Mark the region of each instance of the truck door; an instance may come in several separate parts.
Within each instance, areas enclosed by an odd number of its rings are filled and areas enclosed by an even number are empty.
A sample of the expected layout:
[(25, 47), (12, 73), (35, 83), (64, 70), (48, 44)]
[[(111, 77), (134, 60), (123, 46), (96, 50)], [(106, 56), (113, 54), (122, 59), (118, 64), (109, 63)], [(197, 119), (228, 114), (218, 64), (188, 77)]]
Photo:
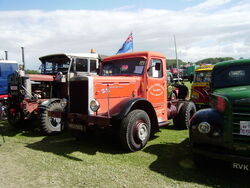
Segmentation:
[(150, 101), (154, 108), (156, 112), (158, 118), (158, 122), (162, 122), (167, 120), (167, 109), (166, 111), (167, 106), (166, 83), (166, 81), (163, 69), (163, 63), (161, 59), (153, 58), (152, 58), (149, 63), (147, 77), (147, 100)]
[(99, 68), (98, 59), (90, 59), (90, 63), (89, 68), (90, 69), (89, 72), (92, 73), (97, 73)]

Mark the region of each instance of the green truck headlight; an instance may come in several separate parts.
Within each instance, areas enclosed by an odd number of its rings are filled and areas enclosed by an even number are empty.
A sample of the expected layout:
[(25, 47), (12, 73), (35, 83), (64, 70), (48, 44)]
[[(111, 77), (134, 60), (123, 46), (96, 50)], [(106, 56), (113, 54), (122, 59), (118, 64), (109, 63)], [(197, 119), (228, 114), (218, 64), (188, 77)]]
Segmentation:
[(203, 134), (208, 134), (211, 130), (211, 125), (207, 122), (201, 122), (198, 126), (198, 131)]

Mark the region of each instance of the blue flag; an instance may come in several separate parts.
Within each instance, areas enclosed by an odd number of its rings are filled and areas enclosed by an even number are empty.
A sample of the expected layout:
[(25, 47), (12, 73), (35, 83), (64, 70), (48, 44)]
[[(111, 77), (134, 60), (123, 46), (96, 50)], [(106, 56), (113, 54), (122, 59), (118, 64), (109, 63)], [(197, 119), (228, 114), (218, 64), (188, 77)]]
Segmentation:
[(127, 52), (128, 50), (133, 49), (133, 37), (131, 32), (130, 34), (126, 40), (123, 44), (121, 48), (120, 48), (116, 54), (123, 53)]

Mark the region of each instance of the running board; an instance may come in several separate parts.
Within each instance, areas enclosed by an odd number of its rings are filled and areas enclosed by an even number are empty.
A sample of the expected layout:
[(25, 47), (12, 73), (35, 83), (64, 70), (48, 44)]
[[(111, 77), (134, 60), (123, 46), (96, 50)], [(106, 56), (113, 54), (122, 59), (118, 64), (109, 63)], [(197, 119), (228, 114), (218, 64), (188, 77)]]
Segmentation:
[(170, 124), (172, 122), (168, 121), (166, 121), (158, 123), (159, 127), (165, 126)]

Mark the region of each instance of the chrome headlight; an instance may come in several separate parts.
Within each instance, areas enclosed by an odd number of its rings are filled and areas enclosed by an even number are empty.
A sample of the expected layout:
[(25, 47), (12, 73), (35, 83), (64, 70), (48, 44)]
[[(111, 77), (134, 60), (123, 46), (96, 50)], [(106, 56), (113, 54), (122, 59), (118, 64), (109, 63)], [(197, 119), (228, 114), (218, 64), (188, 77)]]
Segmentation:
[(90, 108), (93, 112), (97, 112), (100, 106), (99, 102), (97, 100), (93, 99), (90, 103)]
[(211, 130), (211, 125), (207, 122), (201, 122), (198, 126), (198, 131), (203, 134), (208, 134)]
[(65, 108), (67, 105), (67, 99), (64, 98), (60, 100), (60, 104), (62, 108)]

